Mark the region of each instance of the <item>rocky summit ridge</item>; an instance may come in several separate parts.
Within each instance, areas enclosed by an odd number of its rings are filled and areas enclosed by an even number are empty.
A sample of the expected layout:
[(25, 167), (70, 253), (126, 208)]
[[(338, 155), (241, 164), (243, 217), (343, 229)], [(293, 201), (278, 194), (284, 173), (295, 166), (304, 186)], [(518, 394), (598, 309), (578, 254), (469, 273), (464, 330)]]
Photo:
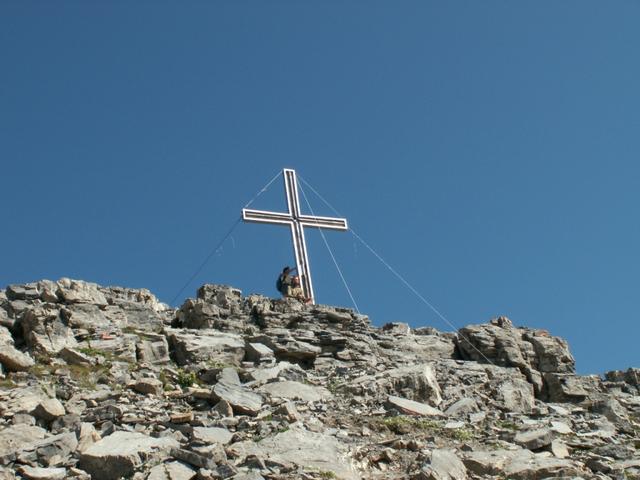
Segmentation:
[(151, 480), (228, 479), (401, 479), (424, 480), (585, 478), (590, 479), (640, 479), (640, 369), (608, 372), (603, 376), (578, 376), (567, 342), (542, 330), (516, 327), (504, 316), (448, 334), (429, 327), (413, 329), (401, 322), (373, 328), (367, 317), (348, 309), (242, 294), (237, 288), (205, 284), (178, 309), (171, 309), (146, 290), (101, 286), (87, 282), (63, 279), (8, 286), (0, 295), (0, 479), (147, 479)]

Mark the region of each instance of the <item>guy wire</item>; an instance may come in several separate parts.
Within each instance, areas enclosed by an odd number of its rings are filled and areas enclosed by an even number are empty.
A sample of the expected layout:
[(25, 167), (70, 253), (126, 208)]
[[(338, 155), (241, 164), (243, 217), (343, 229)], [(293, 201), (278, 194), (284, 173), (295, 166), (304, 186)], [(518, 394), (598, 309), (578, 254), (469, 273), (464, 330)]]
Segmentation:
[[(353, 235), (388, 269), (415, 295), (434, 312), (442, 320), (457, 333), (462, 338), (490, 364), (495, 366), (495, 364), (467, 338), (464, 334), (460, 333), (459, 329), (451, 322), (434, 306), (422, 295), (398, 272), (387, 262), (366, 242), (356, 233), (352, 226), (350, 226), (350, 230)], [(339, 212), (302, 177), (298, 175), (301, 181), (315, 193), (334, 213), (340, 217), (344, 216)]]
[[(189, 285), (199, 274), (206, 265), (213, 255), (217, 253), (224, 243), (231, 235), (237, 226), (242, 220), (242, 216), (236, 220), (228, 231), (215, 247), (210, 251), (195, 271), (174, 297), (171, 301), (171, 306)], [(283, 172), (278, 172), (252, 199), (247, 202), (243, 208), (247, 208), (263, 193), (267, 190), (270, 186)]]

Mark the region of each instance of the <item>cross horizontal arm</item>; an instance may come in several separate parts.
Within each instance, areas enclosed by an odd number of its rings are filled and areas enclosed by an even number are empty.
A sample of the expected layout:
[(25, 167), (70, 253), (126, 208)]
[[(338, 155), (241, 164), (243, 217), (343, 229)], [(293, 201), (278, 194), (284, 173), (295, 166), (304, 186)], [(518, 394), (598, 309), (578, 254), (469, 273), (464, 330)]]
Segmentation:
[(305, 226), (321, 228), (326, 228), (340, 230), (348, 230), (347, 221), (346, 219), (340, 218), (325, 217), (315, 216), (301, 215), (298, 220)]
[(248, 221), (260, 223), (277, 223), (281, 224), (290, 225), (293, 220), (292, 216), (286, 213), (282, 213), (247, 209), (242, 209), (242, 216), (243, 220)]

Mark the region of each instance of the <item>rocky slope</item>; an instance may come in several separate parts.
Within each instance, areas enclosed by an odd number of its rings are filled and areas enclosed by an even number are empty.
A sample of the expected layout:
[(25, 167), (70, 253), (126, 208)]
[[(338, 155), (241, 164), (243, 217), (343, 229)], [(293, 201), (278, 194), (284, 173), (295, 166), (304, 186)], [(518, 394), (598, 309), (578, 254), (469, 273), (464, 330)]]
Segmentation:
[(640, 369), (610, 372), (604, 377), (578, 376), (566, 342), (541, 330), (517, 328), (505, 317), (445, 334), (432, 328), (412, 329), (400, 322), (374, 328), (366, 317), (344, 308), (311, 306), (254, 295), (243, 297), (238, 289), (206, 284), (177, 311), (162, 304), (149, 292), (63, 279), (8, 287), (0, 295), (0, 479), (237, 479), (445, 479), (640, 478)]

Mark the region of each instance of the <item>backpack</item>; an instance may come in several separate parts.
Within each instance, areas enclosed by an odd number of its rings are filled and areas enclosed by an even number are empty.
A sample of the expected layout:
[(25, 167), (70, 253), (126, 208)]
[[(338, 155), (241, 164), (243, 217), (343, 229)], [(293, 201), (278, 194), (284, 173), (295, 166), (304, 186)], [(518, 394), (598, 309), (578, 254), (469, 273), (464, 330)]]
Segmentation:
[(280, 293), (284, 294), (283, 288), (284, 290), (283, 278), (283, 274), (279, 275), (277, 280), (276, 283), (276, 288)]

